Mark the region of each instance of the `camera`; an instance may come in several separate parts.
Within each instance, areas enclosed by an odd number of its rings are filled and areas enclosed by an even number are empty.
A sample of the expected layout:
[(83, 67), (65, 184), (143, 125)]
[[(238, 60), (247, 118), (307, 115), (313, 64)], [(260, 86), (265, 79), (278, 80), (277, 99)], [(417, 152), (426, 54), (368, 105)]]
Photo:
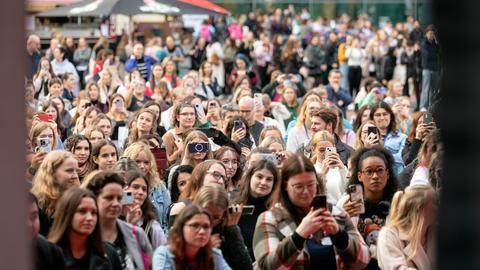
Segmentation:
[(201, 153), (205, 153), (209, 151), (209, 143), (207, 142), (203, 143), (189, 143), (188, 146), (188, 150), (190, 154)]

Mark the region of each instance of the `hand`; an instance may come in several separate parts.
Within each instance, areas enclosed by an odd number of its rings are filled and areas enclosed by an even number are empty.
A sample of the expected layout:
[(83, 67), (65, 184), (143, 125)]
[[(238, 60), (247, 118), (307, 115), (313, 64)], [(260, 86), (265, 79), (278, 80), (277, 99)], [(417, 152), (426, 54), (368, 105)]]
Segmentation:
[(344, 210), (348, 213), (350, 217), (356, 217), (360, 215), (362, 211), (361, 210), (363, 203), (364, 202), (358, 201), (353, 201), (347, 200), (344, 204), (343, 206)]
[(36, 171), (39, 168), (42, 162), (48, 153), (43, 151), (39, 151), (34, 154), (32, 158), (30, 167), (34, 168)]
[(183, 152), (183, 146), (184, 148), (183, 142), (181, 138), (174, 138), (174, 143), (177, 149)]
[(320, 218), (321, 216), (322, 228), (325, 236), (326, 235), (334, 235), (338, 233), (339, 231), (339, 227), (335, 219), (328, 210), (322, 209), (323, 210), (321, 213)]
[(232, 132), (231, 137), (232, 141), (237, 142), (244, 138), (245, 138), (246, 134), (246, 130), (244, 128), (240, 128), (242, 129), (234, 130)]
[(246, 71), (244, 70), (238, 70), (237, 72), (237, 76), (244, 75), (246, 75)]
[(325, 64), (321, 64), (320, 67), (321, 72), (322, 71), (326, 71), (327, 69), (327, 65)]
[(370, 147), (376, 145), (380, 144), (379, 143), (378, 135), (373, 133), (371, 133), (365, 138), (364, 143), (365, 147)]
[(250, 155), (251, 151), (251, 150), (246, 147), (242, 147), (241, 150), (241, 155), (245, 157), (246, 158)]
[(278, 76), (277, 75), (276, 81), (278, 84), (282, 84), (286, 77), (286, 74), (282, 74)]
[(312, 207), (309, 212), (302, 220), (299, 226), (297, 227), (296, 232), (302, 237), (306, 239), (307, 238), (321, 229), (323, 225), (323, 216), (320, 215), (321, 212), (325, 210), (321, 209), (317, 209), (315, 211)]
[(219, 234), (218, 233), (216, 234), (212, 234), (210, 237), (210, 238), (212, 244), (212, 248), (220, 248), (221, 246), (222, 240)]
[(227, 219), (226, 225), (228, 226), (232, 226), (237, 225), (242, 213), (243, 209), (243, 204), (236, 204), (234, 205), (233, 205), (228, 208)]
[(419, 140), (423, 140), (426, 136), (428, 133), (428, 125), (427, 125), (423, 123), (419, 123), (417, 126), (415, 134), (415, 138)]
[(142, 211), (140, 205), (136, 204), (126, 205), (127, 212), (126, 217), (126, 221), (131, 224), (136, 225), (140, 220), (142, 216)]

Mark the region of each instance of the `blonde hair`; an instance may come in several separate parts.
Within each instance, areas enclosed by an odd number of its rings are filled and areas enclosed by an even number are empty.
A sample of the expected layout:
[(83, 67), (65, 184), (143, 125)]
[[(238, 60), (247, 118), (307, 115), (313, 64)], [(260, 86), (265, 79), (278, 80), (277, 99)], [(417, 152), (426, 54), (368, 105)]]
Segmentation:
[(29, 138), (33, 148), (38, 145), (37, 144), (37, 138), (40, 134), (42, 132), (47, 129), (51, 129), (53, 133), (53, 139), (51, 143), (53, 149), (57, 148), (56, 147), (57, 134), (55, 130), (48, 124), (44, 122), (36, 121), (32, 126), (29, 133)]
[(280, 143), (278, 144), (282, 145), (283, 149), (285, 149), (285, 144), (283, 140), (276, 137), (269, 136), (271, 137), (267, 137), (262, 140), (259, 146), (260, 147), (268, 148), (269, 147), (274, 143)]
[(326, 141), (331, 142), (334, 146), (335, 144), (335, 140), (332, 134), (325, 130), (323, 130), (316, 133), (315, 134), (312, 139), (311, 146), (312, 152), (314, 152), (311, 158), (312, 163), (315, 163), (317, 160), (317, 153), (312, 149), (315, 149), (318, 143), (322, 141)]
[(98, 173), (102, 172), (102, 170), (94, 170), (90, 172), (84, 177), (84, 178), (80, 186), (81, 188), (86, 189), (88, 185), (91, 181)]
[(389, 81), (388, 82), (388, 90), (386, 94), (387, 98), (388, 97), (396, 98), (395, 97), (393, 92), (394, 84), (398, 83), (402, 84), (402, 82), (398, 79), (393, 79)]
[(423, 213), (423, 210), (429, 201), (429, 194), (436, 194), (433, 188), (429, 185), (415, 185), (406, 188), (405, 191), (398, 191), (394, 194), (390, 211), (389, 218), (386, 223), (386, 227), (393, 229), (397, 229), (407, 235), (409, 242), (413, 247), (413, 252), (406, 260), (411, 260), (416, 255), (421, 246), (422, 232), (425, 221)]
[[(364, 126), (368, 124), (375, 126), (375, 122), (374, 124), (373, 120), (367, 120), (366, 122), (361, 124), (358, 128), (355, 134), (356, 136), (354, 147), (355, 150), (365, 147), (365, 146), (362, 140), (362, 131)], [(377, 134), (378, 138), (382, 138), (381, 137), (377, 128)], [(379, 140), (379, 144), (382, 144), (381, 140)]]
[(149, 171), (145, 175), (149, 185), (152, 187), (156, 187), (160, 186), (161, 180), (158, 172), (155, 158), (151, 151), (149, 146), (142, 142), (135, 142), (128, 146), (124, 151), (123, 156), (132, 159), (130, 160), (134, 160), (142, 151), (146, 154), (148, 159), (149, 159), (150, 165)]
[[(197, 130), (190, 130), (186, 135), (184, 142), (185, 147), (184, 148), (184, 153), (181, 154), (183, 154), (182, 159), (187, 155), (189, 155), (188, 150), (188, 145), (192, 140), (197, 139), (197, 138), (209, 143), (209, 150), (206, 155), (203, 161), (211, 159), (213, 159), (213, 156), (211, 148), (211, 144), (209, 140), (207, 135), (201, 131)], [(190, 165), (195, 166), (195, 164), (191, 163), (187, 164)]]
[(39, 207), (45, 210), (48, 217), (52, 217), (55, 209), (55, 205), (57, 201), (62, 195), (62, 191), (58, 185), (55, 181), (54, 175), (58, 168), (69, 158), (76, 159), (74, 155), (70, 152), (62, 150), (56, 150), (51, 152), (46, 155), (34, 177), (33, 181), (33, 185), (31, 191), (38, 199), (39, 203)]

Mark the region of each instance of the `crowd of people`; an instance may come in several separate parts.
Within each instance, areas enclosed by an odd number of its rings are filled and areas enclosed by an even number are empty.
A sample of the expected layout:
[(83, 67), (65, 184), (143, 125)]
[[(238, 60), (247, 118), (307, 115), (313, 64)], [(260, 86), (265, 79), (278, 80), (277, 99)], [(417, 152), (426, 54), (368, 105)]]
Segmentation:
[(440, 133), (435, 123), (438, 118), (440, 51), (433, 26), (423, 27), (410, 16), (405, 22), (374, 25), (366, 13), (354, 18), (344, 15), (332, 21), (311, 17), (307, 10), (297, 12), (290, 6), (270, 13), (254, 12), (234, 18), (217, 17), (204, 21), (197, 32), (142, 39), (125, 35), (112, 42), (102, 36), (92, 48), (85, 40), (54, 34), (47, 50), (41, 50), (39, 37), (32, 34), (26, 39), (29, 68), (26, 77), (27, 170), (25, 174), (29, 184), (29, 226), (34, 244), (36, 269), (311, 269), (435, 269), (435, 242), (436, 214), (439, 198), (443, 149)]

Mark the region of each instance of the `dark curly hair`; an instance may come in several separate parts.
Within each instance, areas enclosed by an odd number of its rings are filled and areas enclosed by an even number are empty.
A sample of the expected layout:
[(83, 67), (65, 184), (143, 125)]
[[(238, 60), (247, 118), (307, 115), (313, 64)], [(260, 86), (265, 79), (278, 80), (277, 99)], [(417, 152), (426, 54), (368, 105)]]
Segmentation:
[(380, 158), (384, 161), (385, 165), (389, 172), (389, 177), (387, 181), (386, 185), (384, 189), (384, 200), (391, 201), (394, 194), (398, 189), (398, 181), (394, 173), (393, 165), (394, 163), (394, 159), (390, 152), (384, 148), (380, 146), (375, 146), (370, 148), (362, 148), (356, 151), (354, 155), (351, 160), (352, 168), (352, 174), (347, 186), (356, 184), (360, 184), (363, 188), (363, 183), (359, 180), (358, 175), (362, 168), (362, 164), (365, 159), (371, 157), (376, 157)]

